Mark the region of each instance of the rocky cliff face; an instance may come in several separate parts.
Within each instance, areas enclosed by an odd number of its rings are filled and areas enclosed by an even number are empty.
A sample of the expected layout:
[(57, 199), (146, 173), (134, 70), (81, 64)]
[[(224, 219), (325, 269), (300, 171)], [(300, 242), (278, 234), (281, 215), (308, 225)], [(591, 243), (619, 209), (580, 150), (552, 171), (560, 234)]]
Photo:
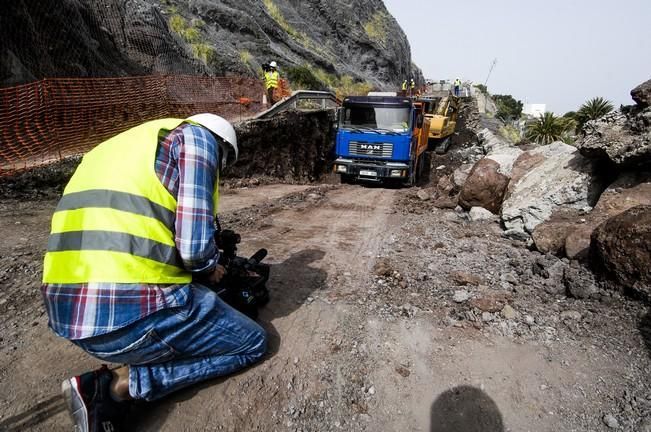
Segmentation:
[(412, 63), (408, 40), (381, 0), (360, 0), (353, 2), (341, 0), (97, 0), (63, 0), (59, 2), (41, 2), (34, 0), (20, 0), (4, 5), (0, 20), (0, 85), (12, 85), (46, 77), (121, 76), (154, 73), (240, 74), (257, 76), (261, 63), (274, 59), (284, 71), (297, 66), (306, 66), (322, 82), (332, 85), (343, 82), (366, 81), (379, 88), (395, 87), (408, 75), (423, 76)]
[(583, 155), (589, 158), (598, 159), (609, 161), (616, 170), (633, 169), (649, 169), (651, 165), (651, 79), (631, 90), (631, 95), (636, 102), (636, 106), (629, 106), (613, 112), (597, 120), (589, 122), (584, 126), (584, 134), (577, 142), (577, 146)]

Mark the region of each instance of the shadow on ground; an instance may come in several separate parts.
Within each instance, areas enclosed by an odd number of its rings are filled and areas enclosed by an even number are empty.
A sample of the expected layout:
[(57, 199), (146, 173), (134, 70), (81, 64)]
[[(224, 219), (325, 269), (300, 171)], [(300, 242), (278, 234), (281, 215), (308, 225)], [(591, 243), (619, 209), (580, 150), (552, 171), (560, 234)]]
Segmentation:
[(430, 432), (505, 432), (502, 416), (495, 402), (484, 392), (477, 388), (469, 386), (460, 386), (449, 390), (440, 395), (434, 402), (431, 409), (431, 421)]
[[(309, 249), (292, 254), (288, 259), (281, 263), (272, 265), (270, 277), (268, 284), (271, 299), (268, 305), (260, 311), (259, 323), (264, 327), (268, 334), (268, 351), (267, 360), (275, 355), (279, 350), (282, 343), (282, 338), (273, 325), (272, 320), (289, 315), (299, 308), (313, 292), (326, 287), (327, 273), (323, 270), (310, 265), (324, 258), (326, 252), (316, 249)], [(154, 431), (162, 429), (169, 415), (175, 408), (178, 403), (192, 399), (201, 390), (220, 385), (229, 379), (246, 371), (247, 369), (232, 375), (216, 378), (180, 391), (160, 401), (152, 403), (138, 405), (130, 419), (130, 431)]]
[(0, 431), (12, 432), (15, 431), (25, 431), (30, 430), (34, 427), (46, 421), (50, 418), (58, 414), (66, 409), (65, 403), (63, 399), (59, 394), (46, 400), (41, 401), (37, 403), (24, 412), (0, 421)]

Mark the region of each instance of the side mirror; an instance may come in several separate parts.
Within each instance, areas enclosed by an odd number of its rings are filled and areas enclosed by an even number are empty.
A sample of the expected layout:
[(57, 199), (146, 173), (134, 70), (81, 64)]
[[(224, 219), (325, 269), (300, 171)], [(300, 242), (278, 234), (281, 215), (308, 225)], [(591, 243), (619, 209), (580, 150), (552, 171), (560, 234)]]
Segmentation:
[(419, 114), (417, 118), (417, 124), (416, 122), (417, 128), (422, 128), (423, 126), (424, 118), (423, 114)]

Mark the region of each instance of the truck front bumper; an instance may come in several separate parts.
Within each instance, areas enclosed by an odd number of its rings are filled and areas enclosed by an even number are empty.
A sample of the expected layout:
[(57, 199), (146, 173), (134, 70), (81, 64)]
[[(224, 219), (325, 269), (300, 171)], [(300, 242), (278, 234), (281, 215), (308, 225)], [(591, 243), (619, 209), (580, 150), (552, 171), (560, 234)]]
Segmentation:
[(355, 160), (343, 158), (338, 158), (334, 163), (334, 172), (339, 174), (346, 175), (362, 180), (373, 181), (378, 181), (386, 179), (392, 179), (403, 180), (409, 177), (410, 172), (410, 168), (407, 164), (400, 162), (368, 161)]

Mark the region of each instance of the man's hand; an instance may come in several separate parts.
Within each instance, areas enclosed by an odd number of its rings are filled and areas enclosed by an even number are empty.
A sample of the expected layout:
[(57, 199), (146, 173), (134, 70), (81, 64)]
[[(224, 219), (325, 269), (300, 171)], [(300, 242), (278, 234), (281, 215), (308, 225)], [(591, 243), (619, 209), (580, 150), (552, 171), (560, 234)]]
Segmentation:
[(219, 283), (227, 272), (224, 266), (217, 264), (214, 270), (210, 275), (208, 279), (212, 284), (216, 284)]

